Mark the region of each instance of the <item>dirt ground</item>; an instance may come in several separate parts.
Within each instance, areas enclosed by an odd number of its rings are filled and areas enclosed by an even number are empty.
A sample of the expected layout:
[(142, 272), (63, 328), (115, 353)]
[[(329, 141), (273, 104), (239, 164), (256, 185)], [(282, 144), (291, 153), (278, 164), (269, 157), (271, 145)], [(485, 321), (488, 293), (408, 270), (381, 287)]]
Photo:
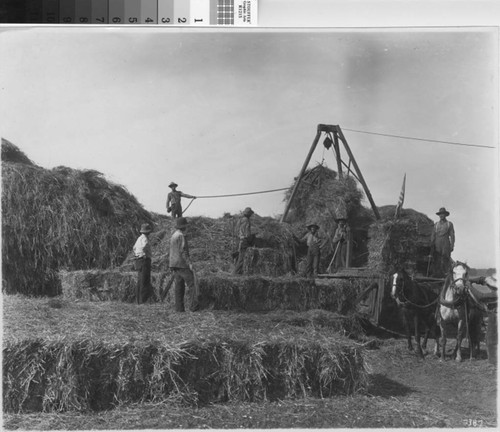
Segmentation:
[[(253, 428), (417, 428), (497, 427), (497, 367), (487, 361), (485, 344), (481, 343), (481, 357), (476, 360), (458, 363), (450, 359), (442, 363), (430, 353), (424, 360), (418, 360), (415, 355), (407, 351), (405, 339), (375, 339), (365, 354), (371, 377), (371, 384), (366, 394), (320, 399), (311, 398), (264, 403), (237, 403), (213, 405), (202, 407), (191, 407), (144, 404), (120, 407), (107, 412), (91, 413), (4, 414), (4, 428), (12, 430), (19, 429), (54, 430), (123, 429), (173, 429), (180, 428), (197, 429), (216, 428), (220, 429)], [(435, 342), (431, 340), (429, 349), (433, 348)], [(467, 356), (467, 348), (463, 348), (463, 355)]]

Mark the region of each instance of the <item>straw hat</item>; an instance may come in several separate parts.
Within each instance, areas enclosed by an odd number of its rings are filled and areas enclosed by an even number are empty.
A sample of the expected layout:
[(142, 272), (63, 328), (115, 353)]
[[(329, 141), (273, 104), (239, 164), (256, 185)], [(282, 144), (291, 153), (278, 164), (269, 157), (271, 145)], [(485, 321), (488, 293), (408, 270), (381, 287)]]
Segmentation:
[(176, 227), (177, 229), (184, 228), (188, 226), (188, 222), (186, 218), (184, 217), (180, 217), (176, 219)]
[(168, 187), (172, 188), (173, 187), (178, 187), (178, 184), (174, 183), (176, 182), (171, 182)]
[(309, 222), (306, 226), (308, 229), (313, 226), (315, 226), (319, 231), (319, 225), (315, 222)]
[(144, 223), (146, 224), (142, 224), (140, 229), (140, 233), (151, 233), (152, 231), (152, 229), (149, 223)]
[(443, 215), (448, 216), (450, 213), (445, 209), (447, 208), (443, 207), (441, 208), (440, 208), (438, 212), (437, 211), (436, 215), (445, 214)]

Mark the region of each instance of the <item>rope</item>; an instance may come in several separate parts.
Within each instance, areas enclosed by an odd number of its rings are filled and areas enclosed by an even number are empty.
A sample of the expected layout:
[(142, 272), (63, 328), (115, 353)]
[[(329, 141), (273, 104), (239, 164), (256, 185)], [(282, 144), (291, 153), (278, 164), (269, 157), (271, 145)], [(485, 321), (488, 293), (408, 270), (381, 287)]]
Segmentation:
[(491, 148), (493, 149), (497, 147), (492, 146), (473, 144), (462, 143), (446, 141), (427, 139), (412, 137), (396, 135), (379, 133), (365, 131), (343, 128), (343, 130), (360, 133), (375, 135), (391, 137), (405, 139), (413, 140), (430, 142), (448, 144), (453, 145), (473, 147), (486, 148)]
[(206, 198), (217, 198), (228, 197), (241, 196), (259, 194), (276, 192), (281, 191), (289, 190), (289, 186), (285, 188), (274, 189), (261, 191), (242, 193), (234, 194), (214, 195), (200, 196), (196, 196), (197, 199)]

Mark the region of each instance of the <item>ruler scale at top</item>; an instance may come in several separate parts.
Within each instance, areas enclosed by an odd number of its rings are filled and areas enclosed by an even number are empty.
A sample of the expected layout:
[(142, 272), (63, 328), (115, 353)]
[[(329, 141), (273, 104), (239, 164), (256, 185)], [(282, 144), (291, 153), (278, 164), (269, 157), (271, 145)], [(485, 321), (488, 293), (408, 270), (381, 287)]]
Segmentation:
[(258, 0), (23, 0), (24, 13), (19, 14), (19, 8), (12, 10), (10, 16), (8, 8), (5, 14), (1, 14), (2, 23), (77, 24), (136, 25), (181, 26), (252, 26), (257, 25), (258, 10)]

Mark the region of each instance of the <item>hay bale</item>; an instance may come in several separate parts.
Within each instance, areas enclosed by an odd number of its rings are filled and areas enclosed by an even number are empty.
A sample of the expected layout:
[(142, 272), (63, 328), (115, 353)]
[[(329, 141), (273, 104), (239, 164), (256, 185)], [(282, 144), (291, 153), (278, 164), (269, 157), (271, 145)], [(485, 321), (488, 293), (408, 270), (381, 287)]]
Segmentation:
[[(124, 272), (117, 270), (84, 270), (72, 272), (62, 271), (59, 274), (61, 282), (62, 294), (65, 299), (74, 300), (101, 301), (113, 301), (136, 302), (137, 272)], [(168, 282), (170, 274), (156, 272), (151, 274), (151, 280), (155, 295), (153, 300), (158, 301), (160, 292)]]
[(420, 273), (425, 274), (427, 269), (428, 257), (430, 250), (430, 239), (433, 226), (433, 222), (427, 216), (412, 209), (403, 209), (398, 219), (393, 219), (395, 206), (380, 207), (381, 219), (370, 226), (368, 248), (369, 252), (368, 267), (374, 271), (384, 274), (388, 274), (401, 267), (405, 268), (410, 274)]
[(222, 337), (189, 341), (174, 345), (157, 342), (113, 344), (89, 339), (75, 340), (47, 341), (34, 339), (8, 343), (3, 350), (4, 412), (50, 412), (107, 410), (121, 404), (150, 402), (163, 403), (175, 401), (194, 405), (217, 402), (240, 401), (252, 402), (294, 397), (329, 396), (340, 394), (351, 394), (367, 388), (367, 372), (361, 351), (346, 340), (322, 336), (294, 339), (276, 335), (266, 340), (235, 339)]
[(289, 259), (279, 250), (268, 248), (261, 248), (251, 247), (246, 250), (243, 265), (243, 274), (250, 275), (284, 276), (282, 275), (292, 274), (294, 268), (294, 264), (289, 257)]
[[(358, 309), (357, 298), (373, 281), (362, 279), (346, 279), (316, 280), (297, 277), (280, 277), (275, 278), (258, 275), (250, 276), (236, 276), (219, 273), (199, 277), (199, 303), (201, 309), (222, 310), (243, 310), (252, 312), (259, 311), (287, 310), (304, 311), (312, 309), (320, 309), (337, 312), (343, 315), (353, 313)], [(106, 301), (113, 300), (125, 302), (134, 302), (135, 296), (137, 273), (116, 271), (90, 270), (91, 271), (60, 272), (63, 297), (71, 300), (80, 299), (92, 301)], [(171, 274), (164, 272), (152, 272), (152, 282), (156, 295), (150, 301), (158, 301), (160, 293), (168, 283)], [(165, 299), (166, 304), (173, 307), (173, 286)]]
[(121, 264), (134, 243), (141, 223), (151, 221), (151, 217), (131, 194), (121, 186), (108, 182), (101, 173), (91, 170), (76, 170), (62, 166), (49, 170), (31, 164), (12, 162), (2, 162), (2, 254), (3, 290), (8, 293), (22, 293), (28, 295), (54, 295), (60, 292), (58, 273), (60, 269), (70, 270), (96, 268), (111, 268)]

